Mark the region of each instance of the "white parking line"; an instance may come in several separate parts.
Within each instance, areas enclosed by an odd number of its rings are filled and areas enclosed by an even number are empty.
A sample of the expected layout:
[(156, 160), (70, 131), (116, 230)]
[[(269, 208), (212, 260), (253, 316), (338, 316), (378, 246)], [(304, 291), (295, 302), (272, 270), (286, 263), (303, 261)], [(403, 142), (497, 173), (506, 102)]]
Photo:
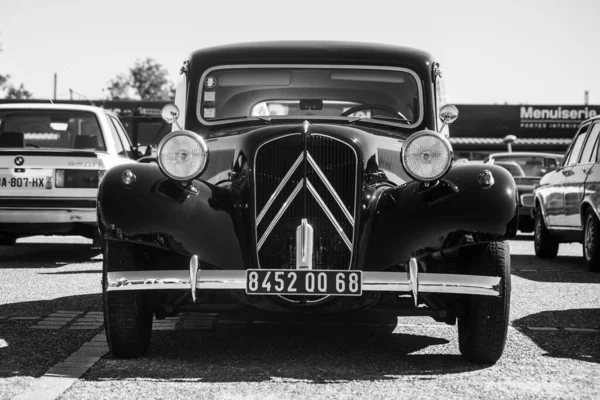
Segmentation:
[(97, 335), (89, 341), (82, 345), (79, 349), (64, 360), (52, 367), (30, 387), (28, 392), (14, 397), (14, 400), (46, 400), (55, 399), (59, 397), (90, 368), (102, 357), (108, 352), (105, 333), (102, 333)]

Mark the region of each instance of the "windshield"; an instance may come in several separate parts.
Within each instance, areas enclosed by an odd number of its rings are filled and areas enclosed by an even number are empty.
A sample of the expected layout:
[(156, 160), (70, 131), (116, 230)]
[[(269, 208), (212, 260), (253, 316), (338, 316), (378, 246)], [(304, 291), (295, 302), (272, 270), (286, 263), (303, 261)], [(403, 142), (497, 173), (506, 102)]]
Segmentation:
[(58, 110), (0, 110), (0, 148), (80, 149), (84, 150), (107, 151), (97, 118), (93, 113), (80, 111)]
[(219, 67), (208, 70), (201, 78), (197, 110), (200, 121), (209, 124), (226, 122), (230, 119), (259, 117), (264, 118), (290, 117), (297, 118), (315, 117), (328, 118), (334, 117), (347, 118), (382, 118), (388, 123), (406, 126), (415, 126), (421, 121), (423, 104), (421, 96), (422, 91), (414, 72), (399, 68), (391, 68), (294, 66), (290, 67), (276, 66), (271, 67), (243, 66), (239, 67)]
[[(551, 167), (556, 167), (556, 165), (552, 166), (547, 165), (548, 161), (545, 162), (545, 156), (509, 156), (505, 157), (497, 157), (493, 163), (508, 170), (514, 178), (533, 177), (541, 177), (547, 173)], [(562, 158), (562, 156), (554, 156), (554, 158), (558, 159)]]

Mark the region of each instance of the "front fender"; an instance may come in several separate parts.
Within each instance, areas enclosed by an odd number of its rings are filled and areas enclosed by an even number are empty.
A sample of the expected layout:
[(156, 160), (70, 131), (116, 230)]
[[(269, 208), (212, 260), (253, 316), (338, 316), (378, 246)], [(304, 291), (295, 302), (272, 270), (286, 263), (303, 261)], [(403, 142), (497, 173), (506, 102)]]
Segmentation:
[[(454, 166), (444, 178), (434, 187), (426, 188), (421, 184), (413, 181), (401, 186), (384, 190), (370, 210), (369, 222), (370, 228), (363, 233), (370, 236), (362, 240), (369, 243), (364, 257), (363, 268), (367, 270), (382, 270), (406, 261), (411, 257), (428, 254), (463, 243), (455, 242), (468, 234), (476, 242), (500, 240), (516, 235), (518, 219), (518, 207), (516, 186), (513, 178), (505, 169), (492, 165), (465, 164)], [(495, 182), (492, 186), (486, 189), (478, 182), (478, 178), (484, 169), (492, 172)]]
[[(231, 195), (228, 189), (209, 184), (201, 181), (193, 181), (194, 186), (197, 190), (196, 194), (189, 193), (178, 183), (166, 178), (155, 164), (133, 164), (111, 168), (102, 179), (98, 194), (98, 220), (99, 228), (105, 238), (132, 241), (169, 248), (184, 253), (197, 255), (201, 261), (226, 269), (243, 269), (242, 247), (238, 235), (238, 225)], [(135, 176), (135, 181), (129, 185), (124, 184), (121, 177), (125, 170), (131, 170)]]

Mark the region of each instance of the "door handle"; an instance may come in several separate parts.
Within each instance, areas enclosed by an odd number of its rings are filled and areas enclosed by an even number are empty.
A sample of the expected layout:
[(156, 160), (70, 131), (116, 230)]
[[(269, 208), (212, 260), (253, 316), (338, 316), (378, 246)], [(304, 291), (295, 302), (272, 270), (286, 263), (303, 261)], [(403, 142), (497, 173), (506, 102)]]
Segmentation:
[(591, 170), (590, 168), (582, 168), (582, 170), (584, 174), (588, 174)]
[(563, 168), (562, 173), (563, 175), (568, 177), (569, 176), (573, 175), (575, 173), (571, 170), (564, 170)]

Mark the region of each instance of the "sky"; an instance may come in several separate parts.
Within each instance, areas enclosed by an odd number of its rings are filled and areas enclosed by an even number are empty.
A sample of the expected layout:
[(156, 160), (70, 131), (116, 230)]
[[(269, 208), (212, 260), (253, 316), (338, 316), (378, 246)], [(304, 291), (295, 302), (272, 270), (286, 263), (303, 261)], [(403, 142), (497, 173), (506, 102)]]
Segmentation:
[(57, 99), (69, 99), (69, 88), (91, 99), (105, 99), (107, 82), (119, 74), (127, 72), (137, 59), (153, 58), (167, 68), (174, 83), (184, 59), (195, 49), (229, 43), (268, 40), (337, 40), (393, 44), (423, 49), (434, 55), (441, 64), (449, 102), (462, 104), (584, 104), (584, 91), (589, 90), (589, 104), (600, 105), (600, 50), (600, 0), (521, 0), (517, 1), (457, 0), (391, 0), (299, 1), (247, 0), (239, 1), (99, 0), (0, 0), (0, 74), (10, 74), (14, 84), (22, 84), (38, 98), (53, 97), (54, 74), (57, 73)]

